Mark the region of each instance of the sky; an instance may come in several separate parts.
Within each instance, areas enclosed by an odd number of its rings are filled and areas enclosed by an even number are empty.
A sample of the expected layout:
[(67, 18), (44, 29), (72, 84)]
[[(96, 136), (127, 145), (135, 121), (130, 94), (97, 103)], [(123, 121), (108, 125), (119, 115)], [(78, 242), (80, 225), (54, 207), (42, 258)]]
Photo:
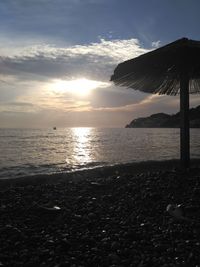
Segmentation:
[[(116, 86), (109, 80), (117, 64), (162, 46), (175, 40), (184, 37), (200, 41), (200, 18), (199, 14), (200, 6), (200, 0), (47, 0), (0, 0), (0, 7), (0, 127), (17, 128), (50, 128), (54, 126), (61, 127), (123, 127), (135, 118), (148, 116), (154, 113), (163, 112), (171, 114), (179, 112), (179, 97), (151, 95), (130, 89)], [(192, 95), (190, 99), (190, 106), (194, 107), (200, 104), (200, 95)]]

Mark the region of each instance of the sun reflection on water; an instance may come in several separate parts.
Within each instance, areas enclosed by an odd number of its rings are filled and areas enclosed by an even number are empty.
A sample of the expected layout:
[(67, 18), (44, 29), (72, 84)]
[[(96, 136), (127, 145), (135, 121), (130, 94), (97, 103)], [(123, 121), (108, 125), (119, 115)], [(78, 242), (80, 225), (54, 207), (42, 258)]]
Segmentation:
[[(91, 144), (90, 146), (92, 133), (92, 128), (72, 128), (71, 131), (73, 140), (72, 149), (73, 151), (71, 161), (76, 165), (83, 165), (91, 162), (92, 161), (91, 150)], [(68, 158), (67, 160), (66, 158), (66, 162), (69, 162)]]

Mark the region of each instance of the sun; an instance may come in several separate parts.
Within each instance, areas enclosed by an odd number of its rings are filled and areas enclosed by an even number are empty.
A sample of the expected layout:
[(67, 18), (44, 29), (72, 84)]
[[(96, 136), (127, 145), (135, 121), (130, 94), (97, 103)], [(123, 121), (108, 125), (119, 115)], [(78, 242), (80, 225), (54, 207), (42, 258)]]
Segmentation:
[(68, 81), (59, 79), (60, 80), (54, 80), (52, 85), (52, 89), (57, 92), (62, 93), (66, 92), (80, 96), (85, 96), (89, 95), (92, 91), (93, 90), (99, 87), (104, 87), (108, 84), (107, 83), (93, 80), (91, 80), (84, 78), (79, 78), (81, 79), (69, 80)]

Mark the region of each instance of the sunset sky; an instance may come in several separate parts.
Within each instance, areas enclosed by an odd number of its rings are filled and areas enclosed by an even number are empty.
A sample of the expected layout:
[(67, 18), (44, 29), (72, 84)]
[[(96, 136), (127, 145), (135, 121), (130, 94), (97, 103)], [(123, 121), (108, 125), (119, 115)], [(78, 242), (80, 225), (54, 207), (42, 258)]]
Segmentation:
[[(151, 95), (129, 89), (114, 86), (109, 80), (117, 64), (125, 60), (132, 58), (180, 38), (187, 37), (191, 39), (200, 40), (200, 0), (74, 0), (1, 0), (0, 6), (0, 127), (22, 128), (59, 127), (123, 127), (133, 119), (159, 112), (174, 113), (179, 110), (179, 97), (174, 97)], [(190, 98), (191, 107), (200, 105), (200, 96), (196, 95)]]

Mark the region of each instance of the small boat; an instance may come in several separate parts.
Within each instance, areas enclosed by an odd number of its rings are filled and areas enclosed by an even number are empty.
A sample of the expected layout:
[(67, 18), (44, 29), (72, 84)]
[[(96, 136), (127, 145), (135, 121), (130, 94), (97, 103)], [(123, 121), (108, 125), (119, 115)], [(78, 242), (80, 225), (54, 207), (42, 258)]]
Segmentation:
[(58, 128), (54, 127), (53, 126), (53, 130), (56, 130)]

